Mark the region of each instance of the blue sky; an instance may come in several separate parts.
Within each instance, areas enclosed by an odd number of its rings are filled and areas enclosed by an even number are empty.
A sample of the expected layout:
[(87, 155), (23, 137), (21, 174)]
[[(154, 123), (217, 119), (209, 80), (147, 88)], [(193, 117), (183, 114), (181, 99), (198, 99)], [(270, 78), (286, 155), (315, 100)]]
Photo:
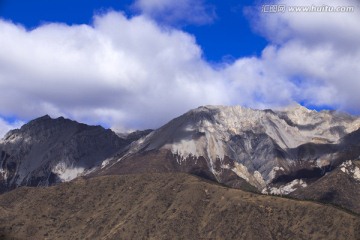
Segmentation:
[(0, 84), (3, 93), (0, 97), (0, 134), (29, 120), (45, 114), (56, 117), (60, 115), (90, 124), (98, 124), (123, 130), (132, 129), (154, 128), (192, 108), (206, 104), (227, 105), (241, 105), (256, 108), (276, 108), (298, 103), (316, 109), (338, 109), (356, 114), (360, 113), (360, 82), (358, 78), (360, 74), (360, 31), (357, 25), (360, 21), (359, 2), (355, 0), (337, 0), (330, 3), (324, 0), (309, 1), (306, 6), (349, 6), (355, 8), (350, 12), (297, 12), (267, 13), (261, 12), (262, 6), (270, 4), (301, 7), (305, 4), (299, 0), (256, 1), (214, 0), (128, 0), (124, 1), (108, 0), (0, 0)]
[[(259, 55), (267, 43), (266, 39), (253, 31), (249, 23), (249, 19), (244, 15), (244, 8), (254, 5), (254, 1), (244, 0), (246, 1), (228, 0), (226, 1), (215, 0), (206, 2), (214, 12), (213, 20), (209, 23), (191, 23), (181, 21), (177, 22), (165, 23), (182, 29), (194, 35), (198, 44), (201, 46), (205, 59), (214, 63), (233, 60), (240, 57), (252, 55)], [(40, 25), (51, 22), (59, 22), (71, 25), (76, 24), (91, 24), (94, 14), (105, 12), (109, 10), (122, 11), (130, 17), (141, 13), (133, 6), (134, 2), (130, 0), (90, 0), (86, 1), (76, 0), (36, 0), (32, 1), (24, 0), (1, 0), (0, 11), (2, 18), (10, 20), (23, 25), (29, 29), (35, 28)]]

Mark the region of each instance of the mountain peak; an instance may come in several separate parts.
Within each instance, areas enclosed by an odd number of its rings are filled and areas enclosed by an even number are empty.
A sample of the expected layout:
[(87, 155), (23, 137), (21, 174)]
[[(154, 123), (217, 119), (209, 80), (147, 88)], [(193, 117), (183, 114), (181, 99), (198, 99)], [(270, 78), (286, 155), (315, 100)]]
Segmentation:
[(35, 122), (40, 122), (49, 120), (53, 120), (52, 119), (47, 113), (46, 115), (36, 118), (28, 122), (28, 123)]
[(47, 114), (43, 116), (38, 118), (39, 119), (51, 119), (51, 117)]
[(304, 106), (297, 103), (293, 103), (295, 104), (291, 104), (287, 106), (280, 108), (279, 107), (279, 111), (292, 112), (300, 112), (304, 113), (317, 112), (316, 110), (312, 110), (307, 108)]
[(0, 194), (3, 188), (8, 189), (23, 185), (37, 186), (40, 185), (49, 185), (63, 181), (68, 181), (80, 175), (84, 172), (98, 165), (107, 158), (128, 145), (130, 142), (120, 138), (113, 132), (98, 126), (91, 126), (67, 119), (61, 117), (54, 119), (46, 115), (33, 120), (16, 130), (10, 131), (0, 143), (0, 153), (2, 154), (0, 160)]
[(55, 119), (50, 117), (47, 113), (46, 115), (39, 117), (30, 121), (22, 126), (20, 129), (26, 131), (30, 130), (32, 131), (33, 130), (37, 132), (40, 129), (38, 128), (44, 129), (45, 127), (45, 129), (53, 126), (67, 124), (80, 124), (75, 121), (70, 120), (62, 117), (56, 118)]
[[(340, 118), (336, 115), (310, 110), (300, 105), (291, 106), (284, 110), (260, 110), (237, 106), (215, 106), (207, 105), (191, 110), (148, 135), (133, 145), (126, 155), (131, 160), (131, 156), (138, 157), (135, 153), (158, 152), (164, 151), (169, 153), (182, 168), (191, 168), (193, 159), (197, 159), (194, 164), (202, 164), (207, 166), (207, 175), (212, 174), (220, 183), (225, 171), (230, 171), (245, 179), (252, 185), (260, 189), (264, 187), (276, 177), (277, 172), (290, 171), (290, 168), (300, 168), (295, 160), (297, 156), (294, 150), (305, 144), (332, 143), (337, 144), (343, 136), (357, 129), (360, 125), (360, 118)], [(136, 169), (134, 162), (130, 161), (129, 166)], [(317, 163), (310, 163), (317, 167)]]

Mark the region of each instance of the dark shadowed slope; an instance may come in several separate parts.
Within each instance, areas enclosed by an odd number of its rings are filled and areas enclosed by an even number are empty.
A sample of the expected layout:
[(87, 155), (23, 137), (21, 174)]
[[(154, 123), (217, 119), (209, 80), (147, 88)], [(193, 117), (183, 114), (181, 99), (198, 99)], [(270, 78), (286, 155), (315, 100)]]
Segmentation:
[(305, 202), (255, 194), (228, 188), (182, 173), (172, 174), (153, 174), (110, 176), (99, 177), (86, 180), (81, 178), (68, 183), (46, 188), (33, 188), (23, 187), (4, 194), (0, 196), (0, 230), (3, 237), (9, 239), (147, 239), (263, 239), (360, 239), (360, 221), (359, 217), (329, 206), (322, 205), (311, 202)]
[(305, 188), (301, 188), (290, 194), (293, 198), (294, 197), (301, 199), (306, 199), (329, 203), (348, 209), (359, 214), (360, 214), (360, 170), (359, 172), (360, 162), (358, 161), (347, 161), (334, 170), (307, 187)]
[(142, 136), (140, 131), (137, 135), (133, 134), (131, 139), (124, 139), (119, 137), (112, 131), (99, 126), (91, 126), (67, 119), (61, 117), (54, 120), (47, 115), (31, 121), (20, 128), (10, 131), (0, 142), (0, 192), (12, 189), (18, 186), (46, 186), (57, 182), (68, 181), (87, 171), (96, 166), (100, 165), (102, 161), (125, 148), (133, 141)]

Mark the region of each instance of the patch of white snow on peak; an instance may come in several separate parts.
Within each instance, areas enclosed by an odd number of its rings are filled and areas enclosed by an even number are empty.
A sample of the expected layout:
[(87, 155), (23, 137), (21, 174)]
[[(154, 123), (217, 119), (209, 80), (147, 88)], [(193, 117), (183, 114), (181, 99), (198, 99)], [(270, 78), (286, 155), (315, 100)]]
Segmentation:
[(58, 176), (61, 180), (61, 181), (66, 182), (70, 181), (82, 175), (83, 175), (85, 169), (81, 167), (68, 167), (66, 163), (62, 162), (59, 162), (52, 170), (52, 172)]
[(299, 188), (303, 188), (308, 186), (307, 185), (306, 182), (301, 179), (295, 179), (293, 181), (279, 187), (264, 188), (262, 191), (263, 194), (283, 195), (287, 195), (293, 192)]
[(360, 181), (360, 171), (359, 167), (358, 167), (350, 160), (343, 162), (340, 166), (340, 170), (346, 174), (347, 174), (352, 177), (356, 180)]

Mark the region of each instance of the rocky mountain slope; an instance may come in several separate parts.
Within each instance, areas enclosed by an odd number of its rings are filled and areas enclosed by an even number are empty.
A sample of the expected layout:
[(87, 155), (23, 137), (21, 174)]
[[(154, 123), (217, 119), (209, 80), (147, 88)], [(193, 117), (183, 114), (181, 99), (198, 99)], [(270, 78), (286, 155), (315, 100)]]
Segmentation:
[(134, 142), (126, 153), (107, 160), (103, 164), (96, 174), (122, 174), (132, 172), (154, 172), (173, 171), (190, 172), (235, 187), (243, 184), (244, 180), (251, 185), (264, 193), (287, 194), (299, 188), (307, 186), (338, 166), (344, 161), (358, 158), (360, 154), (359, 148), (351, 152), (348, 147), (351, 138), (360, 139), (353, 134), (360, 128), (360, 119), (346, 114), (333, 111), (314, 111), (298, 106), (276, 111), (270, 110), (255, 110), (241, 107), (205, 106), (190, 111), (175, 119), (138, 141)]
[(104, 160), (125, 149), (133, 139), (131, 141), (118, 137), (113, 131), (104, 129), (100, 126), (90, 126), (66, 119), (62, 118), (53, 119), (46, 115), (32, 121), (18, 129), (10, 131), (0, 142), (0, 192), (24, 185), (29, 186), (47, 186), (57, 182), (69, 181), (99, 165)]
[(226, 188), (215, 183), (182, 173), (172, 173), (170, 174), (138, 174), (115, 176), (107, 176), (88, 179), (79, 178), (73, 181), (46, 188), (33, 188), (23, 187), (4, 194), (0, 196), (0, 238), (11, 239), (147, 239), (300, 239), (360, 239), (360, 221), (359, 217), (330, 206), (309, 202), (299, 201), (245, 192), (235, 189)]

